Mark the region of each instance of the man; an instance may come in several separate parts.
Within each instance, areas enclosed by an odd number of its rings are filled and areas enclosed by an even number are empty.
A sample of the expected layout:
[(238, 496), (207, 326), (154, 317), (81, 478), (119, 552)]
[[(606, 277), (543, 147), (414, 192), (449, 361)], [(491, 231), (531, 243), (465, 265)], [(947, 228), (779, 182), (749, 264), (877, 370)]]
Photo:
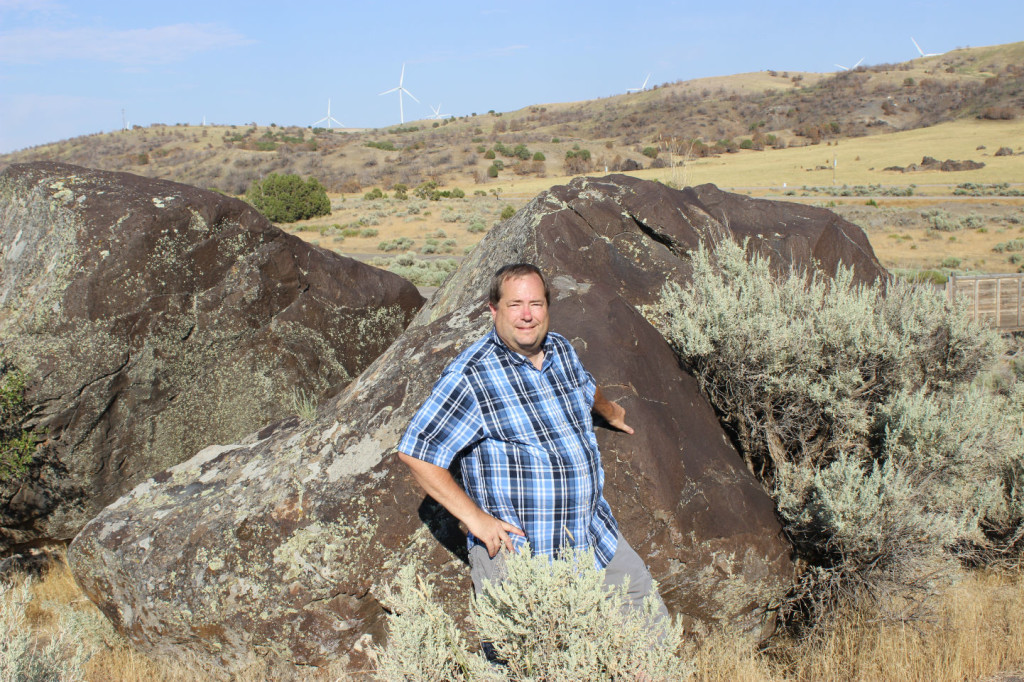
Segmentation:
[[(455, 358), (443, 372), (432, 393), (414, 417), (398, 446), (399, 454), (426, 492), (469, 528), (470, 564), (475, 591), (480, 594), (484, 581), (502, 579), (502, 550), (515, 551), (528, 541), (534, 553), (557, 557), (566, 548), (593, 549), (597, 568), (605, 568), (605, 584), (618, 587), (628, 575), (630, 605), (639, 608), (652, 586), (647, 567), (622, 537), (603, 493), (604, 475), (590, 412), (600, 415), (611, 426), (632, 435), (623, 407), (606, 399), (564, 336), (548, 332), (549, 289), (539, 269), (531, 264), (520, 263), (502, 267), (492, 279), (488, 300), (494, 328)], [(460, 456), (464, 489), (458, 485), (447, 468)]]

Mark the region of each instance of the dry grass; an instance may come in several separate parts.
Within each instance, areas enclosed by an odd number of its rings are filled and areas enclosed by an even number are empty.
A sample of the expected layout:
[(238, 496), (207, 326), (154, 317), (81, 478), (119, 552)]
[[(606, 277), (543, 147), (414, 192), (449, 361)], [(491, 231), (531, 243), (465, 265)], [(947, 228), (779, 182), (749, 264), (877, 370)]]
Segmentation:
[(857, 611), (846, 614), (820, 636), (801, 642), (782, 640), (765, 653), (755, 654), (724, 637), (713, 638), (699, 651), (697, 680), (704, 682), (735, 680), (773, 682), (785, 680), (838, 681), (916, 680), (932, 682), (978, 680), (1005, 672), (1024, 669), (1024, 586), (1020, 575), (974, 574), (956, 585), (940, 589), (935, 596), (929, 618), (907, 623), (880, 622), (874, 613)]
[[(1009, 671), (1024, 670), (1024, 577), (1019, 573), (973, 573), (955, 585), (937, 589), (926, 618), (907, 623), (884, 622), (869, 610), (850, 610), (817, 636), (800, 641), (779, 639), (764, 653), (756, 653), (733, 638), (717, 635), (708, 639), (696, 651), (697, 682), (865, 681), (888, 680), (954, 681), (979, 680)], [(53, 635), (63, 612), (76, 611), (92, 626), (77, 626), (74, 632), (92, 654), (83, 670), (86, 680), (101, 682), (184, 682), (203, 678), (197, 666), (175, 661), (156, 660), (134, 649), (110, 629), (103, 630), (100, 612), (83, 597), (63, 560), (31, 585), (32, 601), (22, 606), (36, 636), (44, 640)], [(241, 682), (269, 679), (280, 675), (260, 662), (232, 678)], [(340, 666), (307, 672), (303, 679), (318, 680), (370, 679), (350, 676)]]
[[(1016, 153), (1024, 136), (1024, 119), (1005, 121), (982, 121), (973, 119), (956, 121), (919, 129), (883, 135), (844, 139), (834, 146), (824, 143), (780, 150), (747, 151), (696, 160), (690, 164), (688, 184), (713, 183), (724, 189), (773, 188), (780, 193), (784, 186), (792, 188), (833, 185), (832, 162), (836, 158), (836, 184), (861, 185), (878, 184), (904, 187), (915, 183), (920, 194), (947, 195), (958, 183), (1024, 183), (1024, 154)], [(980, 170), (956, 172), (928, 171), (909, 173), (885, 171), (886, 167), (897, 165), (902, 167), (919, 162), (926, 155), (939, 159), (972, 160), (984, 162), (986, 166)], [(649, 169), (630, 174), (642, 178), (666, 182), (674, 180), (673, 169)], [(1013, 156), (994, 157), (1000, 146), (1010, 146), (1016, 151)]]

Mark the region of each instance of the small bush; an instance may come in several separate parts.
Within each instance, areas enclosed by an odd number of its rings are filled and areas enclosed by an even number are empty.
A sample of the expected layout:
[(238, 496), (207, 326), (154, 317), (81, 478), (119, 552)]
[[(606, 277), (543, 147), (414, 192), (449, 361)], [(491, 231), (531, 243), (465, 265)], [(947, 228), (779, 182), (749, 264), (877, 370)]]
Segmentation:
[(68, 614), (62, 614), (55, 633), (46, 639), (45, 646), (41, 646), (34, 636), (25, 614), (27, 607), (32, 600), (30, 581), (26, 580), (19, 588), (0, 583), (0, 680), (16, 682), (28, 682), (58, 680), (84, 680), (83, 669), (89, 655), (81, 641), (77, 626), (78, 622)]
[(428, 679), (463, 680), (682, 680), (693, 672), (693, 666), (682, 657), (682, 629), (678, 622), (664, 624), (658, 643), (651, 625), (655, 602), (650, 597), (643, 612), (625, 608), (625, 589), (610, 590), (604, 586), (602, 573), (594, 568), (593, 555), (581, 552), (553, 562), (544, 556), (533, 556), (527, 551), (507, 556), (507, 577), (497, 586), (490, 585), (474, 604), (473, 620), (477, 636), (492, 643), (502, 665), (491, 668), (482, 654), (469, 654), (467, 642), (450, 617), (435, 604), (432, 586), (419, 578), (415, 567), (405, 566), (393, 586), (386, 587), (381, 599), (390, 609), (388, 645), (378, 653), (378, 673), (386, 680)]
[(1024, 251), (1024, 239), (1014, 239), (1007, 242), (998, 243), (991, 249), (997, 253), (1008, 252), (1015, 252)]
[(385, 196), (383, 192), (380, 188), (375, 187), (370, 191), (364, 194), (364, 200), (375, 200), (384, 198)]
[(287, 223), (330, 214), (331, 204), (324, 187), (314, 177), (304, 181), (297, 175), (293, 174), (280, 175), (272, 173), (261, 182), (255, 181), (251, 184), (246, 194), (246, 200), (273, 222)]
[(399, 237), (395, 239), (382, 242), (377, 246), (380, 251), (389, 252), (399, 250), (406, 250), (412, 248), (415, 241), (407, 237)]
[(502, 210), (500, 216), (502, 220), (507, 220), (513, 216), (516, 212), (514, 208), (510, 205), (506, 205)]
[(0, 484), (16, 482), (26, 475), (35, 453), (37, 438), (31, 430), (24, 428), (24, 421), (30, 410), (24, 398), (26, 383), (25, 375), (8, 360), (0, 356)]
[(431, 260), (418, 260), (412, 252), (395, 257), (387, 258), (375, 258), (370, 264), (390, 271), (403, 277), (418, 286), (440, 286), (448, 276), (458, 267), (455, 260), (442, 258)]
[(658, 157), (659, 151), (656, 147), (650, 146), (643, 148), (642, 153), (643, 155), (653, 159)]

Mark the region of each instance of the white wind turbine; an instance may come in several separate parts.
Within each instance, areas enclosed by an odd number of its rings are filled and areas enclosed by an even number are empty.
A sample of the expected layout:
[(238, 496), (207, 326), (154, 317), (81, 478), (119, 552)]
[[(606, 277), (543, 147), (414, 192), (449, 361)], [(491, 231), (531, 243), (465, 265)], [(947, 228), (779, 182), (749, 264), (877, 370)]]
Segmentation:
[(331, 114), (331, 99), (328, 100), (327, 114), (325, 117), (312, 124), (311, 127), (318, 127), (322, 123), (326, 122), (326, 127), (330, 130), (332, 121), (340, 127), (345, 127), (343, 123), (336, 119)]
[(859, 65), (864, 61), (863, 57), (851, 67), (846, 67), (837, 63), (835, 66), (845, 71), (849, 71), (856, 70)]
[(627, 89), (627, 92), (637, 92), (646, 90), (647, 83), (649, 82), (650, 76), (650, 72), (645, 79), (645, 80), (640, 88), (633, 88)]
[(397, 91), (399, 95), (400, 109), (400, 122), (404, 125), (404, 116), (403, 101), (402, 97), (403, 93), (408, 95), (419, 104), (419, 100), (403, 86), (404, 78), (404, 71), (405, 65), (403, 62), (399, 85), (396, 87), (381, 93), (379, 93), (379, 96), (385, 95)]
[(440, 113), (441, 105), (440, 103), (436, 108), (431, 105), (429, 105), (434, 114), (429, 118), (434, 119), (440, 119), (448, 117), (450, 115)]
[(921, 57), (925, 57), (938, 56), (941, 54), (939, 53), (924, 53), (916, 41), (911, 36), (911, 40)]

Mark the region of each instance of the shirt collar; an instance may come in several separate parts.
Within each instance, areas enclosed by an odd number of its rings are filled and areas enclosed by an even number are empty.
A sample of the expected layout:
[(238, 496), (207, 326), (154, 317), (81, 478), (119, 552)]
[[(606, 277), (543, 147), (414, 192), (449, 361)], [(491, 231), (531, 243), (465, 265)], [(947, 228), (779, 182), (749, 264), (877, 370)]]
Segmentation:
[[(514, 362), (519, 363), (530, 363), (527, 357), (509, 348), (505, 342), (497, 335), (496, 329), (493, 325), (487, 337), (488, 341), (509, 355)], [(546, 366), (553, 348), (553, 343), (550, 332), (546, 335), (542, 346), (545, 354), (544, 363)]]

